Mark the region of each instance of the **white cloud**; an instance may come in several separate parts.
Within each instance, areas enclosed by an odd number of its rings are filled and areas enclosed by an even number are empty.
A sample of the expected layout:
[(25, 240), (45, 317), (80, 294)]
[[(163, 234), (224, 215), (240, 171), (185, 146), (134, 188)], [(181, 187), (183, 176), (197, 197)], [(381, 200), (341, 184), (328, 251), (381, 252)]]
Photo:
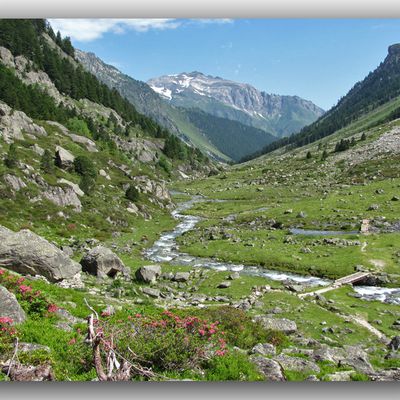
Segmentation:
[(172, 19), (48, 19), (54, 31), (60, 31), (63, 36), (68, 36), (77, 41), (91, 41), (102, 37), (103, 33), (110, 32), (117, 34), (122, 34), (129, 30), (134, 30), (140, 32), (145, 32), (151, 29), (163, 30), (168, 29), (175, 29), (181, 24), (178, 20)]
[(116, 34), (123, 34), (130, 30), (141, 32), (146, 32), (150, 30), (160, 30), (175, 29), (183, 25), (191, 24), (195, 23), (200, 25), (215, 24), (224, 24), (233, 23), (233, 19), (202, 19), (180, 20), (177, 19), (159, 18), (154, 19), (149, 18), (145, 19), (49, 19), (50, 24), (55, 32), (60, 31), (63, 36), (69, 36), (71, 39), (79, 41), (91, 41), (101, 38), (103, 34), (110, 32)]

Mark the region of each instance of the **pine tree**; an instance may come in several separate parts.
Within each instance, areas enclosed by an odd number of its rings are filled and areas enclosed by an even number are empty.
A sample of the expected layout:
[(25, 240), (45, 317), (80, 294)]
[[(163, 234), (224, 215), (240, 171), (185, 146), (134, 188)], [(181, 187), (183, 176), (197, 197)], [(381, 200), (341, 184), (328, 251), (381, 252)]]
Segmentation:
[(308, 151), (306, 155), (306, 159), (311, 159), (312, 157), (312, 155), (310, 151)]
[(326, 160), (328, 156), (328, 152), (325, 150), (324, 150), (321, 157), (321, 161), (325, 161)]

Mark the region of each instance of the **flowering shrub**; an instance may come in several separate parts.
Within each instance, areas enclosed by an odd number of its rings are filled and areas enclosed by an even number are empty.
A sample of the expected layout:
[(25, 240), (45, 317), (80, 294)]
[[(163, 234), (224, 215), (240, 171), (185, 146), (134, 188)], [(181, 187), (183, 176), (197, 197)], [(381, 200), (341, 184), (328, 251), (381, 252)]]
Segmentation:
[(7, 357), (11, 351), (14, 338), (17, 333), (15, 328), (11, 325), (13, 322), (12, 318), (6, 317), (0, 317), (0, 355), (3, 357)]
[(211, 323), (194, 316), (188, 316), (182, 317), (170, 311), (165, 311), (156, 316), (147, 317), (140, 314), (133, 314), (125, 320), (110, 320), (114, 317), (108, 317), (95, 321), (96, 333), (101, 333), (103, 338), (102, 343), (102, 351), (107, 352), (111, 349), (124, 358), (133, 362), (138, 362), (143, 366), (158, 372), (173, 371), (182, 371), (199, 366), (203, 361), (211, 358), (224, 356), (228, 352), (224, 336), (224, 332), (219, 329), (218, 322)]
[(57, 306), (48, 302), (48, 301), (41, 291), (35, 290), (30, 286), (25, 283), (25, 278), (14, 275), (5, 270), (0, 269), (0, 284), (7, 288), (11, 292), (15, 295), (22, 308), (31, 316), (46, 316), (57, 311)]
[(284, 334), (278, 333), (280, 332), (268, 331), (258, 322), (254, 322), (249, 314), (241, 310), (228, 306), (224, 306), (200, 311), (200, 313), (203, 317), (213, 319), (220, 321), (220, 328), (225, 331), (225, 338), (228, 343), (233, 346), (237, 346), (244, 349), (249, 349), (258, 343), (272, 343), (278, 346), (287, 340)]

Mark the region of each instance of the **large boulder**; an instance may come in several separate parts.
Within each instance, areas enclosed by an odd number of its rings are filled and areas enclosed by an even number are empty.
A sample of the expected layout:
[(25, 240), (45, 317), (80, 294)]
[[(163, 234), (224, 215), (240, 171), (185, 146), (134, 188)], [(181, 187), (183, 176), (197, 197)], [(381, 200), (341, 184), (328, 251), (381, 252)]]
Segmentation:
[(346, 345), (341, 348), (336, 347), (332, 347), (325, 345), (321, 345), (320, 348), (314, 350), (313, 355), (313, 359), (316, 361), (329, 361), (335, 363), (342, 366), (349, 366), (353, 368), (357, 371), (363, 373), (369, 374), (374, 372), (374, 370), (368, 359), (367, 353), (359, 346), (352, 346)]
[(101, 277), (115, 277), (117, 273), (122, 273), (125, 277), (129, 277), (130, 273), (129, 269), (125, 267), (125, 266), (119, 257), (113, 252), (109, 249), (103, 246), (97, 246), (89, 251), (86, 255), (84, 255), (80, 262), (83, 271), (96, 276)]
[(0, 317), (7, 317), (12, 319), (13, 324), (21, 323), (25, 321), (26, 317), (25, 313), (19, 304), (14, 294), (10, 292), (4, 287), (0, 285)]
[(138, 280), (143, 282), (150, 283), (155, 283), (156, 279), (161, 275), (161, 266), (159, 265), (148, 265), (140, 268), (136, 271), (135, 275)]
[(24, 181), (20, 178), (14, 175), (10, 174), (5, 174), (3, 178), (6, 184), (14, 190), (14, 191), (18, 191), (26, 187), (28, 187), (27, 186)]
[(72, 169), (75, 157), (74, 156), (74, 155), (67, 150), (60, 146), (56, 146), (56, 150), (55, 157), (57, 166), (63, 169)]
[(320, 368), (315, 362), (304, 359), (304, 358), (288, 356), (288, 355), (281, 354), (274, 358), (275, 362), (276, 361), (280, 364), (285, 371), (292, 371), (303, 372), (303, 373), (307, 372), (311, 373), (312, 372), (320, 372)]
[(252, 362), (256, 366), (260, 373), (264, 376), (266, 381), (284, 381), (286, 380), (284, 375), (283, 370), (279, 363), (271, 359), (265, 358), (261, 356), (253, 356), (250, 358)]
[(43, 192), (42, 196), (46, 199), (50, 201), (60, 207), (65, 207), (72, 206), (76, 212), (82, 212), (82, 204), (75, 189), (71, 187), (67, 187), (63, 188), (58, 186), (48, 186), (46, 190)]
[(81, 268), (79, 264), (68, 257), (58, 248), (43, 238), (34, 233), (29, 230), (25, 229), (18, 232), (14, 232), (4, 227), (0, 227), (0, 266), (4, 267), (24, 275), (40, 275), (46, 277), (50, 282), (55, 282), (70, 278), (80, 272)]
[(291, 320), (289, 320), (285, 318), (271, 318), (264, 316), (258, 316), (254, 318), (256, 319), (254, 320), (259, 321), (266, 330), (279, 331), (284, 332), (282, 333), (288, 334), (293, 333), (297, 331), (297, 326), (295, 322)]

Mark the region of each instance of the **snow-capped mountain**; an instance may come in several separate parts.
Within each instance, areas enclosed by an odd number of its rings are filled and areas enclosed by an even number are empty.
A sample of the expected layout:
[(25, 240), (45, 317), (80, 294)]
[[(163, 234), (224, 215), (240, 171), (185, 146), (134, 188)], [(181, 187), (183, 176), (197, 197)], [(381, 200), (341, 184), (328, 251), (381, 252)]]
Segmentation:
[(300, 129), (304, 126), (314, 121), (323, 114), (324, 110), (309, 101), (296, 96), (285, 96), (266, 93), (258, 90), (249, 84), (236, 82), (196, 72), (167, 75), (151, 79), (147, 82), (153, 90), (174, 105), (189, 108), (195, 107), (219, 117), (228, 118), (275, 133), (278, 136), (287, 136)]

